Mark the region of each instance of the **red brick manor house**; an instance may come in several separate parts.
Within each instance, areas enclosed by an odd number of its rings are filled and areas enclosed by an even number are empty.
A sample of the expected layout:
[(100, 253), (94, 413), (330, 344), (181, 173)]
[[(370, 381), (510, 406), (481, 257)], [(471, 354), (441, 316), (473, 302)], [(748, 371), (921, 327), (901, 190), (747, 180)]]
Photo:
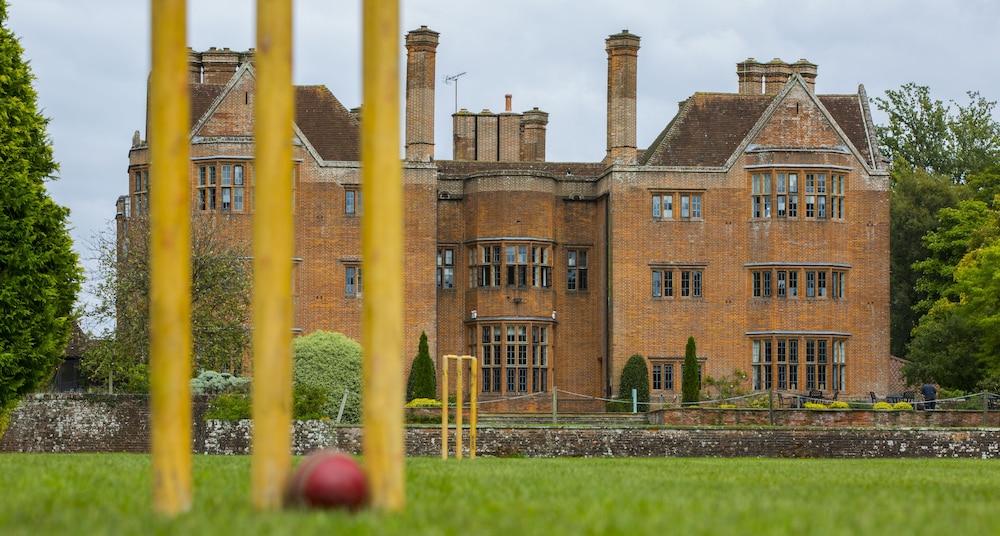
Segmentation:
[[(797, 63), (744, 61), (737, 65), (738, 92), (695, 93), (682, 102), (676, 115), (643, 150), (636, 141), (638, 36), (625, 31), (607, 37), (607, 152), (602, 161), (565, 163), (546, 161), (547, 113), (538, 109), (470, 112), (453, 113), (453, 160), (434, 159), (435, 56), (440, 34), (423, 26), (407, 34), (404, 183), (406, 202), (405, 327), (409, 363), (421, 332), (427, 332), (432, 355), (473, 353), (481, 359), (481, 400), (550, 391), (554, 387), (595, 397), (616, 392), (621, 369), (633, 353), (647, 357), (653, 395), (670, 398), (681, 389), (681, 356), (688, 336), (696, 337), (703, 374), (725, 375), (737, 368), (751, 374), (752, 388), (857, 395), (888, 390), (893, 378), (889, 348), (889, 181), (887, 167), (876, 146), (867, 97), (861, 85), (856, 94), (820, 95), (815, 92), (817, 66), (801, 59)], [(329, 329), (359, 338), (363, 289), (359, 224), (366, 194), (360, 190), (358, 110), (347, 110), (325, 86), (296, 87), (295, 164), (295, 331)], [(252, 53), (215, 48), (190, 54), (192, 211), (214, 214), (244, 240), (249, 240), (254, 208), (253, 122), (254, 74)], [(119, 224), (147, 213), (149, 147), (137, 134), (129, 153), (129, 194), (118, 199)]]

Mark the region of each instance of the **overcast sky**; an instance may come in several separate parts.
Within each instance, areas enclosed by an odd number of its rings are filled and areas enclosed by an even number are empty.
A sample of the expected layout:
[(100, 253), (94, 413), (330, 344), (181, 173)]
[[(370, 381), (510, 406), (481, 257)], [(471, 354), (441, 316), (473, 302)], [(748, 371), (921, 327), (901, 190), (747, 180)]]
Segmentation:
[[(677, 103), (695, 91), (736, 91), (735, 63), (751, 55), (759, 60), (807, 58), (818, 65), (818, 93), (854, 93), (861, 82), (872, 98), (911, 80), (929, 86), (937, 98), (962, 100), (966, 90), (978, 90), (991, 100), (1000, 97), (1000, 72), (995, 41), (1000, 24), (1000, 3), (987, 1), (804, 1), (524, 0), (405, 0), (400, 34), (424, 24), (441, 33), (437, 59), (438, 79), (436, 130), (437, 159), (449, 159), (454, 92), (441, 81), (445, 75), (467, 71), (460, 84), (459, 107), (502, 110), (504, 93), (513, 93), (515, 112), (537, 106), (550, 113), (547, 140), (548, 161), (597, 161), (605, 151), (606, 56), (603, 38), (626, 28), (642, 38), (638, 62), (638, 144), (645, 148), (677, 111)], [(60, 178), (48, 185), (55, 200), (71, 209), (72, 233), (82, 257), (89, 257), (87, 241), (111, 222), (116, 197), (127, 190), (127, 158), (133, 130), (144, 130), (145, 82), (149, 67), (149, 2), (140, 0), (10, 0), (8, 25), (21, 39), (36, 76), (41, 108), (51, 121), (49, 129), (61, 167)], [(360, 104), (360, 2), (356, 0), (296, 0), (295, 5), (295, 83), (327, 85), (348, 109)], [(189, 42), (197, 50), (215, 46), (243, 50), (253, 46), (255, 0), (189, 0)]]

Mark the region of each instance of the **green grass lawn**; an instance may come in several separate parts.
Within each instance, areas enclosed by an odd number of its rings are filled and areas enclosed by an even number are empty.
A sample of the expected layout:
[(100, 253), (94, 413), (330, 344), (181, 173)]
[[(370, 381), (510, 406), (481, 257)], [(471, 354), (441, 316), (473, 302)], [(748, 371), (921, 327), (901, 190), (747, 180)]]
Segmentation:
[(2, 454), (0, 460), (0, 534), (236, 534), (498, 534), (520, 536), (531, 534), (873, 534), (996, 534), (1000, 526), (1000, 462), (979, 460), (788, 460), (766, 459), (490, 459), (466, 460), (410, 459), (408, 465), (408, 508), (404, 514), (390, 515), (292, 511), (275, 514), (255, 514), (248, 506), (249, 457), (195, 457), (195, 507), (191, 513), (170, 521), (149, 512), (149, 457), (142, 455), (107, 454), (67, 455)]

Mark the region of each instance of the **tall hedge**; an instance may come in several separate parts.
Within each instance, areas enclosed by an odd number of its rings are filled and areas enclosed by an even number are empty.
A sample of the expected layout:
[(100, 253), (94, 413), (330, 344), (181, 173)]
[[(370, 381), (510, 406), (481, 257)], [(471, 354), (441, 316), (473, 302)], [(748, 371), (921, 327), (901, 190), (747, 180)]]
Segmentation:
[(435, 370), (433, 362), (430, 356), (426, 333), (422, 332), (419, 341), (417, 354), (413, 361), (408, 378), (406, 396), (407, 402), (419, 398), (435, 399), (437, 395)]
[(622, 371), (618, 398), (627, 401), (623, 403), (626, 411), (631, 411), (632, 389), (636, 389), (637, 400), (640, 404), (638, 409), (643, 410), (648, 409), (648, 403), (650, 398), (648, 370), (646, 360), (640, 355), (636, 354), (630, 357)]
[[(321, 411), (330, 418), (336, 418), (345, 388), (349, 391), (342, 422), (360, 423), (361, 411), (361, 371), (362, 365), (360, 344), (343, 334), (325, 331), (316, 331), (294, 340), (294, 382), (296, 390), (318, 390), (322, 392), (324, 400)], [(254, 378), (254, 381), (266, 381), (266, 378)]]
[(682, 402), (686, 403), (697, 402), (700, 400), (700, 386), (698, 370), (699, 366), (696, 354), (696, 345), (693, 337), (689, 337), (686, 347), (685, 358), (682, 368)]
[(32, 391), (51, 377), (63, 357), (72, 326), (72, 311), (82, 279), (82, 273), (67, 228), (68, 209), (57, 205), (49, 196), (44, 182), (53, 178), (58, 168), (46, 129), (48, 120), (38, 112), (36, 92), (32, 86), (34, 78), (27, 62), (22, 58), (23, 50), (17, 38), (7, 26), (7, 1), (0, 0), (0, 408), (7, 408), (23, 395)]

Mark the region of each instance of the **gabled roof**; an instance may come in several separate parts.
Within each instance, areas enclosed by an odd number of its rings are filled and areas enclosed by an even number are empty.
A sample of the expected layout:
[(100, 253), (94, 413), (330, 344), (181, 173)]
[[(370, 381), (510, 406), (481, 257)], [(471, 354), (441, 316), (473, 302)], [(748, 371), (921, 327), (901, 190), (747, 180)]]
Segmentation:
[[(728, 93), (696, 93), (683, 102), (677, 114), (643, 154), (639, 162), (644, 165), (679, 167), (724, 167), (765, 115), (769, 116), (774, 102), (783, 98), (793, 84), (803, 84), (798, 76), (793, 76), (785, 88), (776, 95), (748, 95)], [(826, 109), (831, 119), (858, 152), (865, 164), (874, 169), (878, 167), (878, 158), (870, 142), (873, 127), (864, 109), (863, 93), (852, 95), (816, 95), (821, 107)]]
[[(295, 86), (295, 126), (320, 159), (328, 161), (359, 161), (360, 157), (359, 123), (325, 86), (314, 85), (312, 86)], [(255, 76), (253, 68), (248, 63), (241, 66), (226, 85), (204, 84), (190, 84), (192, 135), (200, 130), (242, 76)]]
[(324, 160), (353, 161), (360, 161), (359, 123), (325, 86), (318, 85), (314, 86), (296, 86), (295, 101), (295, 122), (301, 131)]
[(645, 152), (640, 163), (644, 165), (690, 167), (719, 167), (723, 166), (757, 122), (775, 96), (710, 93), (696, 93), (682, 103), (678, 113)]
[(194, 127), (205, 114), (216, 100), (222, 93), (226, 87), (225, 85), (207, 84), (202, 84), (189, 84), (191, 111), (191, 126)]

